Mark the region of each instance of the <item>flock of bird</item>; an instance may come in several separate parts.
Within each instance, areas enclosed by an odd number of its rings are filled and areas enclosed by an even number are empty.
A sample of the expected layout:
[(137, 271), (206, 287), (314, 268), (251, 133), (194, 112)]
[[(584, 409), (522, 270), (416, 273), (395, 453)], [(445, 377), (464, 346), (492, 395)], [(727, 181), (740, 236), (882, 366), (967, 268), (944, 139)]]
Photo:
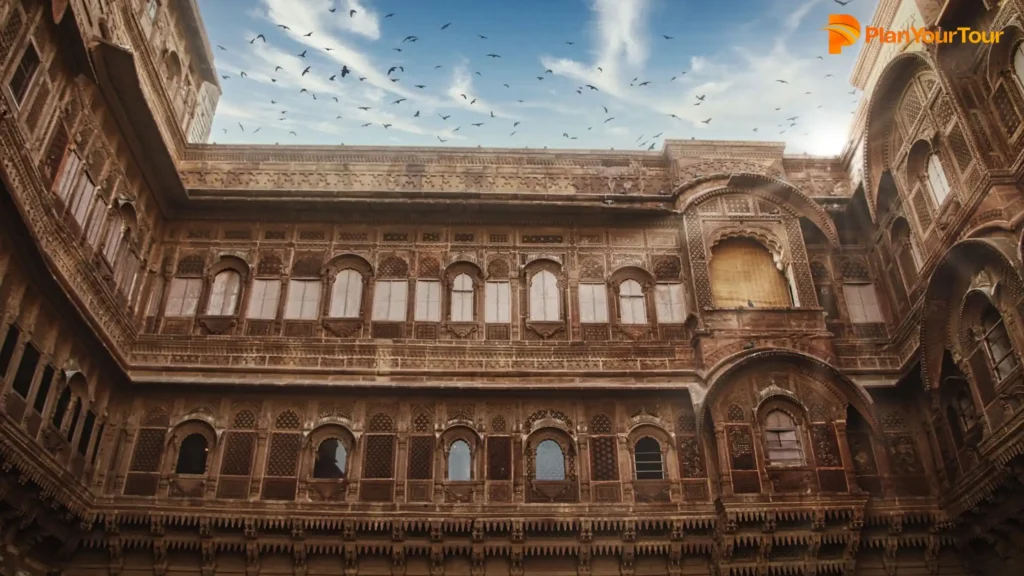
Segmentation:
[[(339, 82), (366, 81), (368, 77), (355, 75), (345, 64), (340, 69), (324, 76), (331, 82)], [(634, 145), (641, 149), (654, 150), (657, 140), (664, 132), (647, 137), (643, 133), (635, 140)], [(400, 82), (405, 71), (404, 65), (394, 65), (387, 68), (386, 76), (393, 83)], [(782, 136), (798, 126), (799, 114), (785, 118), (785, 122), (776, 125), (782, 129), (777, 133)], [(401, 52), (421, 39), (415, 35), (406, 35), (393, 51)], [(651, 85), (653, 81), (636, 77), (630, 81), (629, 87), (638, 89)], [(575, 92), (579, 95), (592, 92), (600, 92), (599, 88), (591, 84), (584, 84), (575, 88)], [(595, 104), (603, 110), (604, 118), (596, 125), (603, 125), (615, 121), (615, 117), (610, 115), (607, 106)], [(314, 70), (314, 65), (307, 65), (299, 73), (300, 78), (310, 74), (322, 73)], [(541, 83), (555, 72), (550, 69), (546, 69), (534, 78)], [(267, 45), (267, 37), (260, 33), (247, 42), (251, 45), (259, 41)], [(301, 88), (298, 95), (306, 95), (314, 101), (319, 100), (315, 93), (305, 88)], [(513, 121), (510, 126), (509, 138), (517, 134), (521, 121)], [(693, 106), (702, 106), (707, 96), (703, 94), (695, 95)], [(476, 104), (478, 100), (463, 93), (458, 94), (471, 106)], [(455, 121), (456, 126), (445, 131), (441, 134), (454, 134), (463, 128)], [(578, 140), (580, 136), (562, 132), (561, 137), (571, 141)], [(275, 66), (271, 79), (272, 84), (278, 80), (274, 75), (285, 70), (280, 66)], [(686, 75), (688, 71), (683, 71), (665, 81), (671, 83)], [(391, 106), (399, 106), (409, 99), (403, 97), (390, 102)], [(486, 53), (485, 57), (492, 60), (502, 59), (502, 54)], [(288, 109), (282, 109), (278, 121), (287, 121)], [(452, 114), (438, 114), (441, 120), (447, 123), (451, 120)], [(237, 79), (244, 79), (249, 76), (244, 70), (238, 70)], [(227, 81), (234, 78), (231, 74), (220, 73), (221, 80)], [(440, 31), (448, 30), (454, 23), (448, 22), (439, 27)], [(706, 125), (710, 125), (714, 118), (709, 116), (699, 122)], [(837, 4), (844, 6), (853, 0), (832, 0)], [(408, 115), (412, 118), (420, 118), (421, 114), (418, 109)], [(295, 56), (305, 59), (309, 49), (305, 49)], [(476, 128), (484, 126), (486, 122), (474, 122), (469, 125)], [(348, 18), (354, 18), (358, 11), (353, 9), (348, 11)], [(663, 41), (675, 40), (674, 36), (662, 34)], [(380, 125), (386, 130), (391, 128), (394, 124), (381, 122)], [(277, 27), (285, 31), (291, 31), (290, 27), (278, 23)], [(489, 110), (489, 117), (498, 121), (503, 120)], [(356, 109), (366, 112), (373, 108), (359, 105)], [(242, 133), (246, 133), (246, 127), (238, 121), (238, 128)], [(392, 12), (385, 15), (384, 20), (394, 18), (397, 14)], [(680, 116), (673, 114), (666, 115), (677, 121), (683, 120)], [(248, 134), (258, 134), (263, 127), (258, 126)], [(440, 143), (449, 142), (439, 134), (435, 136)], [(482, 34), (476, 34), (478, 40), (485, 41), (489, 38)], [(375, 122), (366, 122), (359, 127), (370, 128)], [(291, 130), (287, 133), (294, 138), (300, 136), (296, 131)], [(789, 84), (787, 79), (775, 79), (778, 84)], [(428, 87), (423, 84), (414, 84), (415, 88), (421, 90)], [(217, 44), (216, 48), (221, 51), (229, 51), (225, 46)], [(313, 36), (313, 31), (301, 35), (308, 38)], [(825, 74), (823, 79), (834, 78), (834, 74)], [(271, 105), (279, 105), (278, 100), (270, 99)], [(332, 47), (323, 47), (324, 52), (332, 52)], [(508, 82), (501, 85), (507, 89), (512, 88)], [(435, 65), (434, 71), (442, 69), (443, 65)], [(328, 12), (333, 13), (337, 12), (337, 8), (329, 8)], [(565, 45), (574, 45), (575, 41), (565, 41)], [(341, 103), (336, 96), (331, 96), (334, 102)], [(474, 76), (483, 76), (481, 72), (475, 71)], [(590, 125), (586, 131), (592, 131), (595, 125)], [(758, 133), (760, 128), (755, 127), (751, 132)], [(774, 112), (780, 112), (783, 108), (775, 107)], [(344, 119), (342, 115), (336, 115), (336, 120)], [(603, 68), (597, 67), (599, 74), (604, 72)], [(855, 95), (858, 90), (853, 90), (848, 94)], [(526, 103), (521, 99), (517, 99), (518, 104)], [(824, 56), (817, 56), (817, 60), (824, 60)], [(811, 96), (812, 92), (808, 91), (803, 95)], [(228, 134), (228, 129), (222, 128), (223, 133)]]

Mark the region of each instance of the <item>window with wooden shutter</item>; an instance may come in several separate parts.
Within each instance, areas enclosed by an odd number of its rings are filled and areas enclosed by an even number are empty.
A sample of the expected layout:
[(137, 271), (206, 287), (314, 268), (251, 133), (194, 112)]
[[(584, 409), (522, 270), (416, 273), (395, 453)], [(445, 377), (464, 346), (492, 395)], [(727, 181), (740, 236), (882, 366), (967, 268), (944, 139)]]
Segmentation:
[(620, 322), (623, 324), (647, 324), (646, 306), (643, 290), (639, 282), (629, 279), (622, 282), (619, 286), (619, 304)]
[(359, 318), (362, 301), (363, 276), (358, 271), (351, 269), (340, 270), (336, 276), (332, 288), (331, 301), (329, 314), (330, 318)]
[(877, 298), (874, 284), (864, 283), (862, 284), (844, 284), (843, 289), (851, 322), (855, 324), (885, 323)]
[(990, 306), (982, 318), (982, 328), (984, 332), (984, 344), (997, 381), (1001, 382), (1014, 373), (1018, 364), (1015, 354), (1002, 317), (996, 309)]
[(592, 284), (580, 284), (578, 289), (579, 295), (580, 319), (581, 323), (608, 323), (608, 307), (606, 285), (593, 283)]
[(276, 319), (279, 301), (281, 281), (276, 279), (270, 280), (265, 280), (255, 279), (252, 285), (248, 309), (246, 316), (250, 319)]
[(220, 316), (226, 316), (235, 315), (241, 291), (241, 278), (238, 272), (231, 270), (223, 270), (215, 276), (205, 314)]
[(485, 322), (490, 323), (509, 323), (511, 311), (510, 308), (510, 282), (487, 282), (485, 290)]
[(381, 412), (370, 418), (367, 427), (367, 432), (364, 436), (364, 448), (362, 472), (362, 479), (360, 483), (360, 499), (364, 501), (376, 501), (380, 502), (391, 501), (393, 497), (393, 482), (395, 466), (395, 444), (394, 423), (391, 417)]
[(938, 154), (934, 153), (929, 156), (927, 164), (927, 171), (928, 187), (937, 206), (942, 206), (950, 192), (950, 185)]
[(201, 278), (173, 278), (170, 284), (165, 313), (166, 317), (191, 317), (196, 313), (203, 282)]
[(289, 280), (287, 300), (284, 318), (294, 320), (309, 320), (316, 319), (319, 315), (319, 304), (321, 285), (321, 280)]
[[(419, 280), (416, 284), (416, 302), (414, 320), (422, 322), (440, 322), (440, 302), (441, 282), (434, 280)], [(388, 302), (388, 319), (402, 320), (405, 315), (397, 316), (397, 310), (391, 311), (392, 302)], [(400, 304), (395, 302), (393, 307), (398, 308)]]
[(643, 437), (637, 441), (634, 447), (634, 478), (637, 480), (662, 480), (665, 476), (661, 447), (660, 443), (655, 439), (651, 437)]
[(58, 174), (54, 187), (54, 192), (60, 199), (66, 203), (70, 201), (73, 190), (78, 180), (79, 174), (82, 169), (82, 161), (80, 156), (73, 150), (68, 150), (60, 168)]
[(475, 302), (473, 281), (468, 274), (460, 274), (454, 279), (451, 297), (451, 306), (450, 317), (452, 322), (472, 322), (475, 320), (474, 315), (474, 306)]
[(487, 438), (487, 468), (488, 480), (503, 481), (511, 480), (511, 470), (512, 466), (511, 455), (511, 438), (507, 436), (491, 436)]
[(548, 321), (552, 322), (560, 320), (560, 297), (557, 284), (557, 280), (554, 274), (546, 270), (541, 270), (532, 277), (530, 285), (530, 307), (529, 316), (532, 321)]
[(804, 463), (804, 455), (799, 436), (799, 431), (796, 425), (788, 414), (780, 410), (774, 410), (765, 417), (764, 429), (767, 452), (766, 456), (769, 464), (778, 465), (799, 465)]
[(430, 480), (433, 476), (434, 437), (425, 435), (416, 435), (411, 437), (409, 442), (408, 477), (411, 480)]
[(27, 95), (40, 64), (40, 57), (33, 43), (29, 41), (26, 46), (21, 58), (11, 77), (9, 84), (10, 89), (17, 104), (21, 105)]
[[(122, 220), (119, 214), (114, 214), (108, 223), (107, 234), (104, 242), (103, 255), (108, 264), (113, 265), (116, 261), (117, 256), (122, 234)], [(99, 230), (98, 225), (95, 229)], [(86, 240), (91, 244), (93, 243)]]
[(660, 283), (655, 286), (655, 300), (657, 318), (659, 323), (682, 323), (685, 319), (685, 305), (682, 284), (676, 283)]
[(374, 302), (372, 319), (376, 321), (405, 321), (407, 312), (408, 281), (404, 280), (396, 280), (392, 281), (382, 280), (376, 283), (374, 293)]

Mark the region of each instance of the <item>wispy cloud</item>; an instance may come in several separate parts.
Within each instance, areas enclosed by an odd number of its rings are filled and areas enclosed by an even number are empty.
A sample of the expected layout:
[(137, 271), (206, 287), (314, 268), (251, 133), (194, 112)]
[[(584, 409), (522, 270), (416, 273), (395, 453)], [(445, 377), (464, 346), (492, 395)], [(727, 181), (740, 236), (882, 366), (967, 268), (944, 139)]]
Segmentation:
[(447, 93), (452, 105), (474, 113), (492, 117), (515, 118), (501, 107), (478, 96), (473, 86), (473, 74), (469, 71), (467, 62), (463, 62), (454, 68), (451, 81)]
[(569, 59), (544, 56), (540, 59), (546, 69), (551, 69), (553, 73), (574, 79), (584, 84), (589, 84), (618, 97), (624, 96), (624, 77), (628, 71), (641, 68), (648, 58), (648, 41), (646, 27), (646, 19), (649, 8), (649, 0), (592, 0), (592, 10), (595, 15), (593, 44), (597, 47), (595, 60), (588, 64)]

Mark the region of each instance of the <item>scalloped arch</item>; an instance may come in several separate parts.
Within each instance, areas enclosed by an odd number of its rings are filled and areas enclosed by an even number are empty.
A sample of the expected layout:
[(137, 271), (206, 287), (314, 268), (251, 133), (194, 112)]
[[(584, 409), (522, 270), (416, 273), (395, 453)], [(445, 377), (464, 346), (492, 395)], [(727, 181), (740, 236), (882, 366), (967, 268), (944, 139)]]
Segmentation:
[(718, 395), (726, 389), (732, 377), (760, 362), (783, 361), (795, 367), (811, 370), (827, 391), (839, 400), (844, 400), (855, 407), (875, 431), (879, 429), (872, 399), (865, 390), (833, 366), (817, 358), (795, 350), (776, 349), (749, 352), (733, 357), (730, 361), (721, 363), (706, 374), (707, 391), (697, 411), (697, 430), (701, 433), (708, 411)]
[(763, 175), (743, 173), (733, 175), (725, 186), (702, 191), (683, 201), (679, 208), (680, 213), (685, 213), (689, 210), (696, 207), (713, 198), (736, 194), (746, 194), (773, 204), (795, 217), (804, 217), (811, 221), (825, 236), (833, 246), (839, 247), (838, 231), (831, 217), (820, 205), (791, 183)]
[(922, 384), (927, 391), (937, 392), (941, 378), (942, 356), (947, 347), (955, 343), (959, 323), (958, 319), (950, 319), (950, 313), (959, 311), (961, 299), (954, 291), (969, 285), (969, 279), (988, 266), (994, 265), (1002, 268), (1005, 275), (1000, 281), (1007, 285), (1016, 284), (1016, 290), (1024, 289), (1018, 249), (1011, 240), (1003, 238), (968, 238), (955, 244), (942, 256), (929, 280), (923, 297), (922, 316), (919, 339)]
[[(921, 52), (905, 52), (896, 56), (885, 65), (877, 81), (871, 95), (865, 122), (865, 137), (863, 141), (863, 184), (865, 191), (865, 198), (872, 221), (877, 221), (877, 193), (882, 174), (886, 169), (886, 152), (889, 145), (888, 135), (890, 122), (894, 119), (895, 110), (892, 104), (906, 86), (908, 81), (920, 70), (927, 70), (936, 74), (936, 67), (930, 56)], [(893, 95), (894, 90), (900, 93)]]

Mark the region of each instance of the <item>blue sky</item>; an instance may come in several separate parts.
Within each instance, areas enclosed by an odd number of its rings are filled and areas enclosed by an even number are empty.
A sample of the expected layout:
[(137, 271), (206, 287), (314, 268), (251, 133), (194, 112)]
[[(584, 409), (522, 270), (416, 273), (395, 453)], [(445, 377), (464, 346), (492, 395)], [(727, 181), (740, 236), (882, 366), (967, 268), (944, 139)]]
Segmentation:
[[(661, 149), (663, 139), (785, 140), (788, 152), (831, 155), (842, 151), (859, 94), (848, 82), (857, 51), (827, 55), (827, 14), (842, 11), (869, 22), (877, 1), (854, 0), (845, 7), (826, 0), (198, 0), (224, 89), (210, 138), (215, 143), (350, 145), (460, 146), (522, 148)], [(340, 77), (343, 64), (352, 74)]]

